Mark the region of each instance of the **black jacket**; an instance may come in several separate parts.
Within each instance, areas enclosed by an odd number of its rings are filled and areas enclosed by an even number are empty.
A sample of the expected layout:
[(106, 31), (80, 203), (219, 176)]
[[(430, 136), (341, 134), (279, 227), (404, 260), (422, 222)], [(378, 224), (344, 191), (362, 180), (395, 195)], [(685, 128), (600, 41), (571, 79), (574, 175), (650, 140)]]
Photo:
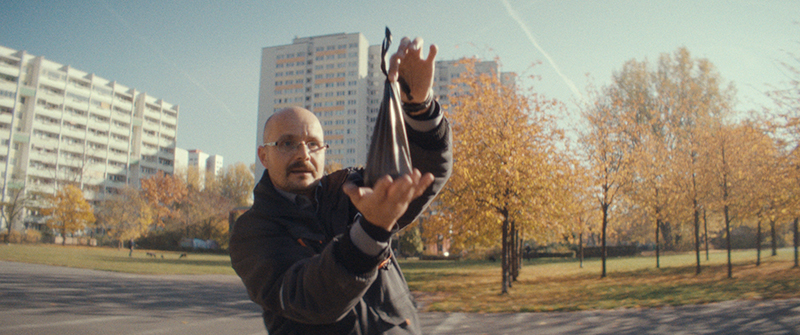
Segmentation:
[[(351, 241), (349, 231), (358, 212), (341, 188), (347, 180), (360, 184), (364, 170), (349, 168), (324, 176), (317, 191), (318, 205), (316, 213), (304, 211), (276, 191), (266, 171), (254, 189), (254, 206), (238, 219), (231, 234), (230, 251), (232, 266), (245, 284), (251, 299), (262, 307), (265, 324), (270, 334), (421, 334), (414, 302), (398, 264), (388, 248), (375, 258), (362, 252)], [(445, 118), (438, 127), (426, 132), (419, 132), (406, 125), (413, 165), (424, 173), (429, 171), (436, 177), (432, 186), (419, 198), (413, 201), (398, 223), (398, 230), (412, 222), (433, 199), (449, 177), (452, 166), (451, 137), (449, 125)], [(431, 111), (441, 113), (436, 103)]]

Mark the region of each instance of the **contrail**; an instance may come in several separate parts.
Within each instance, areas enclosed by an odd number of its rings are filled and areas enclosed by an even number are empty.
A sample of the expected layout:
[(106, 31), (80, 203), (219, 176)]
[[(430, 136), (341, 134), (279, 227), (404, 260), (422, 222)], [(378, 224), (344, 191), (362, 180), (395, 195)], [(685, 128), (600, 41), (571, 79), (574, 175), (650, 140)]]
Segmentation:
[(507, 0), (501, 0), (508, 13), (518, 24), (530, 41), (539, 52), (544, 55), (544, 56), (552, 67), (563, 80), (577, 98), (582, 99), (582, 95), (573, 82), (563, 74), (558, 66), (549, 55), (540, 46), (526, 25), (513, 9)]
[(186, 72), (176, 65), (177, 64), (165, 57), (161, 51), (154, 46), (151, 42), (135, 32), (125, 19), (115, 11), (111, 7), (108, 3), (102, 1), (107, 10), (119, 20), (131, 33), (134, 36), (143, 42), (147, 46), (165, 63), (169, 65), (183, 76), (196, 87), (205, 92), (208, 97), (215, 101), (229, 114), (231, 118), (235, 120), (237, 119), (234, 114), (226, 104), (216, 96), (210, 92), (199, 82), (192, 77)]

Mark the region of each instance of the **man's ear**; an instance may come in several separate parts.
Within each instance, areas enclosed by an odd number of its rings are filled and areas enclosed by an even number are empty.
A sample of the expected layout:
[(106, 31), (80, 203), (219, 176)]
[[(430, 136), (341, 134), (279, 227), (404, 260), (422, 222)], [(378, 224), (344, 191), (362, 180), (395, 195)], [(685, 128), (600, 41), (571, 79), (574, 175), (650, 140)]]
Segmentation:
[(257, 153), (260, 161), (263, 167), (268, 168), (268, 159), (266, 149), (264, 146), (259, 146), (257, 150)]

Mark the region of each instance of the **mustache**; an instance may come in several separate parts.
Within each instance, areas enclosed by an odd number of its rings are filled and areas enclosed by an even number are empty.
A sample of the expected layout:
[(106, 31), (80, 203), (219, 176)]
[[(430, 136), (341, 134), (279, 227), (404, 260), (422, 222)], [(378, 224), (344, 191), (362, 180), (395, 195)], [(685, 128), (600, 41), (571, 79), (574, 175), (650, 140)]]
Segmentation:
[(313, 166), (302, 161), (299, 161), (292, 163), (288, 166), (287, 171), (289, 171), (297, 169), (301, 169), (305, 170), (316, 171), (316, 170)]

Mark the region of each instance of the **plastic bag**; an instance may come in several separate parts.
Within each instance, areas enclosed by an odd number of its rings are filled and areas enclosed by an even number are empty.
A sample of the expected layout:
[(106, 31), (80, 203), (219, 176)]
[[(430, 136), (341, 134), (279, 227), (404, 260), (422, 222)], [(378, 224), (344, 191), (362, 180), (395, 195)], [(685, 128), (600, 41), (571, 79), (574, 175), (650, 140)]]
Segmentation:
[(394, 178), (410, 173), (412, 169), (409, 147), (403, 116), (400, 93), (400, 86), (398, 82), (391, 83), (388, 78), (386, 55), (391, 44), (391, 33), (387, 26), (386, 35), (382, 45), (382, 53), (381, 70), (387, 78), (384, 85), (384, 95), (376, 121), (366, 163), (364, 180), (366, 186), (371, 187), (382, 177), (387, 174)]

